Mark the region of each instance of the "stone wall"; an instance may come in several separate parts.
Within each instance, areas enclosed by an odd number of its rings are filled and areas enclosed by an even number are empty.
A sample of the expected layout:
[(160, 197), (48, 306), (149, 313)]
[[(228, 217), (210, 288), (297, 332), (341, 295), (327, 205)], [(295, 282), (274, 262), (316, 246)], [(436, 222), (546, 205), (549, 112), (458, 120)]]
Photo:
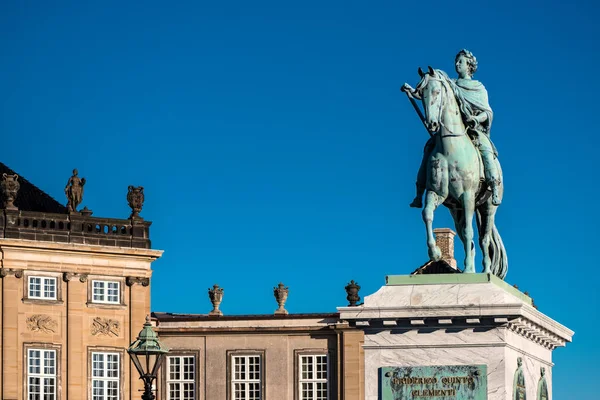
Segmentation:
[[(1, 270), (1, 288), (0, 305), (2, 312), (0, 367), (0, 392), (5, 400), (26, 399), (26, 351), (28, 347), (56, 349), (58, 359), (58, 400), (78, 400), (88, 398), (91, 380), (89, 353), (95, 349), (115, 351), (121, 353), (121, 390), (126, 400), (141, 387), (137, 374), (132, 378), (130, 361), (126, 350), (142, 327), (145, 317), (150, 311), (150, 293), (149, 280), (151, 276), (150, 263), (162, 255), (160, 251), (150, 250), (22, 240), (0, 239)], [(119, 282), (119, 304), (98, 304), (91, 300), (92, 282), (95, 278)], [(31, 275), (56, 278), (56, 300), (44, 300), (28, 298), (28, 279)]]
[[(284, 316), (250, 316), (253, 318), (198, 316), (195, 320), (191, 317), (186, 321), (167, 321), (158, 315), (157, 329), (162, 343), (171, 349), (170, 355), (185, 354), (196, 354), (199, 374), (197, 382), (199, 400), (231, 398), (231, 382), (228, 364), (232, 355), (251, 352), (263, 356), (263, 382), (265, 399), (298, 399), (298, 356), (307, 352), (328, 354), (329, 364), (329, 399), (362, 400), (364, 395), (364, 378), (362, 346), (363, 333), (339, 322), (335, 313), (327, 317), (308, 314), (300, 316), (291, 314)], [(166, 398), (165, 380), (167, 371), (164, 367), (158, 390)]]

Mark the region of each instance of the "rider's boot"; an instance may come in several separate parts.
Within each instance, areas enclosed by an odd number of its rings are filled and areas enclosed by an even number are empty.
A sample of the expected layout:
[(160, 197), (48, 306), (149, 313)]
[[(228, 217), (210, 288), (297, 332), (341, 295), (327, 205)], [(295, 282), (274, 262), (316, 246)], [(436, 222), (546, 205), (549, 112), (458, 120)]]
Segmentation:
[(488, 182), (488, 184), (492, 192), (492, 204), (495, 206), (499, 206), (501, 203), (501, 199), (499, 191), (499, 183), (497, 180), (493, 179)]
[(410, 207), (417, 208), (422, 208), (423, 206), (422, 198), (425, 191), (425, 187), (420, 185), (421, 184), (417, 183), (416, 188), (416, 196), (410, 204)]

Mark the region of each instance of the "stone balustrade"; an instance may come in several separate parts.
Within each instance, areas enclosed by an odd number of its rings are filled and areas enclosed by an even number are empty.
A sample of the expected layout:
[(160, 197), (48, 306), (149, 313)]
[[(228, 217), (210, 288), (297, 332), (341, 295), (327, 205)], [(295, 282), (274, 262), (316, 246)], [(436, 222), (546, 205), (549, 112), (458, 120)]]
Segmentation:
[(0, 210), (0, 237), (5, 238), (55, 242), (62, 243), (72, 243), (107, 246), (138, 248), (151, 248), (149, 233), (150, 222), (139, 219), (120, 219), (86, 216), (79, 213), (62, 214), (12, 210)]

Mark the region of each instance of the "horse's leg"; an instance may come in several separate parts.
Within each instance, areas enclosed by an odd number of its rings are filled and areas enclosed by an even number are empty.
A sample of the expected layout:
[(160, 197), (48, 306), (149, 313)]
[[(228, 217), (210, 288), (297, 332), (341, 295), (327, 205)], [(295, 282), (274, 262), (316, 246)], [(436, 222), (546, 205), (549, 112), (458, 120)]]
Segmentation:
[(482, 253), (483, 273), (490, 273), (490, 270), (492, 262), (490, 255), (490, 249), (492, 229), (494, 225), (496, 207), (491, 204), (491, 200), (489, 199), (478, 208), (478, 215), (479, 240)]
[(422, 212), (422, 217), (426, 226), (427, 234), (427, 241), (429, 257), (433, 261), (439, 261), (442, 257), (441, 249), (437, 246), (433, 230), (433, 225), (434, 211), (442, 201), (434, 191), (427, 190), (425, 198), (425, 205)]
[(473, 191), (465, 191), (463, 195), (464, 222), (463, 233), (463, 241), (465, 254), (464, 265), (465, 267), (464, 272), (469, 273), (474, 273), (475, 271), (474, 264), (475, 254), (473, 237), (474, 239), (473, 219), (475, 204), (475, 196)]

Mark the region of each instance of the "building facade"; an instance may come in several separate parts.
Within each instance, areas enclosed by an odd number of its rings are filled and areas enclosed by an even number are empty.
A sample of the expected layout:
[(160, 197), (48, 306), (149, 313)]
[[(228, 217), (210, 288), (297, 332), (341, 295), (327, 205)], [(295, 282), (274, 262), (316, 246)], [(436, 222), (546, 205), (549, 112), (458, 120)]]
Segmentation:
[[(1, 189), (0, 194), (0, 310), (0, 393), (3, 400), (39, 399), (50, 400), (130, 400), (140, 398), (143, 386), (126, 350), (135, 339), (150, 312), (151, 265), (163, 252), (151, 249), (149, 233), (150, 224), (139, 216), (143, 201), (143, 189), (130, 187), (127, 198), (133, 212), (128, 219), (96, 218), (87, 207), (78, 211), (85, 182), (75, 171), (65, 189), (68, 201), (64, 206), (0, 162)], [(336, 399), (359, 400), (364, 398), (363, 333), (340, 320), (337, 313), (289, 314), (282, 308), (272, 315), (223, 316), (220, 312), (203, 315), (153, 313), (153, 322), (162, 342), (171, 350), (163, 365), (155, 387), (158, 399), (182, 400), (243, 399)]]
[(150, 249), (149, 223), (138, 217), (123, 219), (94, 218), (86, 208), (83, 212), (71, 211), (0, 163), (0, 173), (3, 177), (1, 199), (4, 209), (0, 211), (0, 332), (0, 393), (3, 400), (39, 399), (58, 400), (109, 400), (137, 398), (138, 389), (143, 387), (125, 351), (137, 335), (150, 309), (150, 291), (151, 263), (161, 256), (162, 252)]
[(218, 399), (236, 400), (253, 399), (327, 400), (332, 399), (359, 400), (364, 398), (364, 359), (362, 347), (363, 333), (341, 321), (338, 313), (322, 314), (291, 314), (227, 316), (153, 313), (161, 342), (170, 348), (158, 384), (158, 391), (161, 399), (201, 400)]

